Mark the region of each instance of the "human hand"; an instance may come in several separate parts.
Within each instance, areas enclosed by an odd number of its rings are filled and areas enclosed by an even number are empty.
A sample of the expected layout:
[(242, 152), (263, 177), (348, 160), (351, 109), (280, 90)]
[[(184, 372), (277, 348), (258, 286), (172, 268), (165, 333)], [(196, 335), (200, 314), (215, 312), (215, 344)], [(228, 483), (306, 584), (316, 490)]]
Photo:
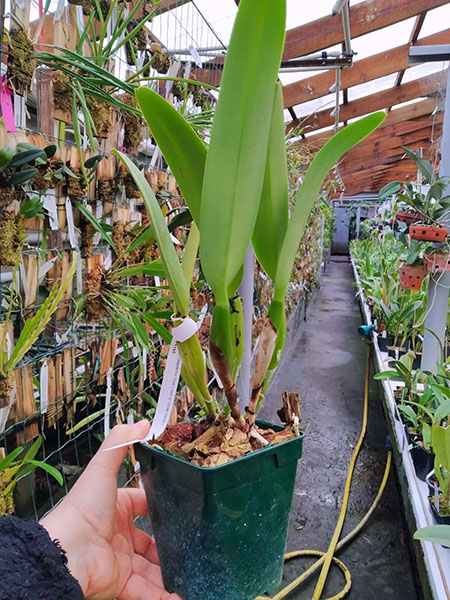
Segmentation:
[(119, 425), (113, 429), (78, 481), (60, 504), (40, 522), (47, 530), (52, 540), (58, 540), (67, 554), (69, 570), (80, 584), (86, 599), (94, 600), (182, 600), (175, 594), (169, 594), (164, 589), (155, 542), (149, 535), (134, 526), (134, 518), (149, 513), (144, 491), (137, 489), (117, 489), (117, 478), (119, 469), (128, 452), (126, 447), (106, 452), (101, 450), (132, 440), (144, 438), (149, 428), (149, 421), (140, 421), (133, 425)]

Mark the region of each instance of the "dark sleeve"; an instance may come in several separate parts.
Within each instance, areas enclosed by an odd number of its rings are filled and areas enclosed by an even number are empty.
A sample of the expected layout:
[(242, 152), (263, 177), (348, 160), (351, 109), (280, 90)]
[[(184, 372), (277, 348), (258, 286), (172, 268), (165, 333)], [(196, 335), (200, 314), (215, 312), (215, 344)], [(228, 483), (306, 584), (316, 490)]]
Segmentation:
[(78, 582), (70, 573), (67, 567), (67, 559), (64, 552), (57, 543), (51, 540), (46, 530), (35, 521), (23, 521), (14, 517), (4, 516), (0, 518), (0, 600), (83, 600), (84, 596)]

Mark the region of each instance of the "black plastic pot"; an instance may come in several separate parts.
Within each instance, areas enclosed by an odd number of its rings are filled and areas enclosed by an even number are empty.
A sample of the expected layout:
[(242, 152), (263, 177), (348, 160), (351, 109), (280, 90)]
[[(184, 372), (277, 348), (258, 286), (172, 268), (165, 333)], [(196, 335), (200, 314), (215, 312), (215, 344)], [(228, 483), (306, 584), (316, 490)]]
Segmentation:
[[(185, 600), (253, 600), (256, 596), (274, 592), (281, 583), (289, 517), (298, 461), (302, 455), (303, 433), (300, 437), (256, 451), (224, 465), (212, 468), (199, 467), (159, 449), (141, 444), (136, 446), (136, 454), (140, 464), (165, 586), (169, 592), (176, 592)], [(259, 427), (282, 428), (259, 421)]]
[(408, 339), (400, 346), (388, 346), (387, 351), (388, 351), (388, 355), (393, 358), (397, 358), (396, 355), (396, 350), (398, 350), (398, 358), (399, 358), (407, 353), (410, 347), (410, 343)]
[(439, 512), (435, 505), (434, 501), (434, 497), (433, 496), (429, 498), (429, 501), (437, 524), (444, 525), (450, 525), (450, 516), (442, 516)]
[(380, 351), (384, 352), (388, 352), (388, 346), (392, 346), (394, 341), (393, 336), (389, 336), (383, 337), (379, 336), (377, 339)]
[(414, 465), (417, 477), (421, 480), (425, 482), (427, 476), (434, 467), (434, 460), (435, 456), (434, 453), (428, 451), (418, 444), (414, 444), (410, 451)]

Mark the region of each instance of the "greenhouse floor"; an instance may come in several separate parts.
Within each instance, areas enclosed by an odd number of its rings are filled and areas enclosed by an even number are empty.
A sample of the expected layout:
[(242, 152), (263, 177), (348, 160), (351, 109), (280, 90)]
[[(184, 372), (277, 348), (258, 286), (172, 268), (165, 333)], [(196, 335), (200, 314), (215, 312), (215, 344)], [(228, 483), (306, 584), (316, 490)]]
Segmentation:
[[(348, 465), (359, 435), (362, 416), (365, 367), (367, 346), (356, 331), (361, 322), (350, 265), (346, 258), (336, 257), (327, 267), (321, 285), (308, 310), (307, 318), (297, 335), (291, 331), (292, 342), (273, 381), (261, 416), (269, 420), (276, 419), (276, 411), (281, 405), (282, 391), (299, 391), (302, 399), (303, 428), (306, 434), (303, 457), (299, 464), (288, 538), (288, 551), (299, 549), (326, 550), (338, 517)], [(357, 538), (338, 555), (351, 571), (353, 585), (349, 597), (358, 600), (394, 599), (399, 600), (420, 600), (422, 594), (417, 589), (408, 547), (408, 534), (403, 517), (400, 498), (393, 466), (383, 498), (369, 522)], [(386, 459), (386, 427), (377, 385), (371, 380), (368, 433), (355, 470), (344, 535), (360, 521), (372, 503), (382, 478)], [(297, 577), (312, 561), (301, 559), (287, 564), (285, 571), (285, 584)], [(331, 597), (344, 586), (342, 574), (333, 568), (323, 597)], [(291, 597), (298, 600), (310, 600), (317, 578), (313, 578)]]

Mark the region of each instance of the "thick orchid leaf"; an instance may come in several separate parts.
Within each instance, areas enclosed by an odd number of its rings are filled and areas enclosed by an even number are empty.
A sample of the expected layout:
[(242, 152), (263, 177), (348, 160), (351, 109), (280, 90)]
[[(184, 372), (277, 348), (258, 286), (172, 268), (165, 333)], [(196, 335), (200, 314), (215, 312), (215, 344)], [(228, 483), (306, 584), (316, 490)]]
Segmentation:
[(450, 548), (450, 525), (434, 525), (422, 528), (415, 532), (414, 539), (436, 543), (446, 547)]
[(294, 209), (290, 221), (279, 259), (276, 277), (274, 282), (275, 292), (275, 297), (283, 301), (298, 248), (301, 239), (311, 211), (318, 194), (329, 171), (341, 158), (344, 154), (365, 138), (380, 125), (386, 116), (384, 112), (378, 112), (367, 116), (351, 124), (340, 131), (324, 145), (312, 162), (299, 189)]
[(181, 265), (160, 207), (156, 198), (151, 188), (144, 175), (132, 161), (119, 151), (113, 150), (114, 154), (125, 164), (134, 180), (142, 196), (145, 205), (153, 226), (165, 271), (177, 310), (182, 317), (186, 316), (189, 310), (190, 299), (189, 292), (189, 286), (183, 273)]
[(207, 280), (214, 292), (218, 305), (225, 307), (228, 302), (227, 291), (242, 265), (253, 233), (262, 193), (276, 81), (283, 48), (285, 34), (286, 0), (243, 0), (240, 4), (227, 54), (206, 163), (203, 186), (200, 225), (200, 242), (202, 266)]
[(287, 229), (289, 214), (289, 200), (286, 143), (284, 131), (284, 115), (283, 96), (281, 84), (277, 83), (274, 102), (264, 184), (259, 211), (252, 239), (254, 249), (258, 260), (264, 270), (271, 279), (275, 278), (279, 255)]
[(207, 150), (204, 144), (192, 128), (175, 108), (159, 95), (148, 88), (141, 87), (136, 92), (136, 97), (150, 130), (171, 170), (177, 182), (196, 223), (200, 223), (200, 205)]

